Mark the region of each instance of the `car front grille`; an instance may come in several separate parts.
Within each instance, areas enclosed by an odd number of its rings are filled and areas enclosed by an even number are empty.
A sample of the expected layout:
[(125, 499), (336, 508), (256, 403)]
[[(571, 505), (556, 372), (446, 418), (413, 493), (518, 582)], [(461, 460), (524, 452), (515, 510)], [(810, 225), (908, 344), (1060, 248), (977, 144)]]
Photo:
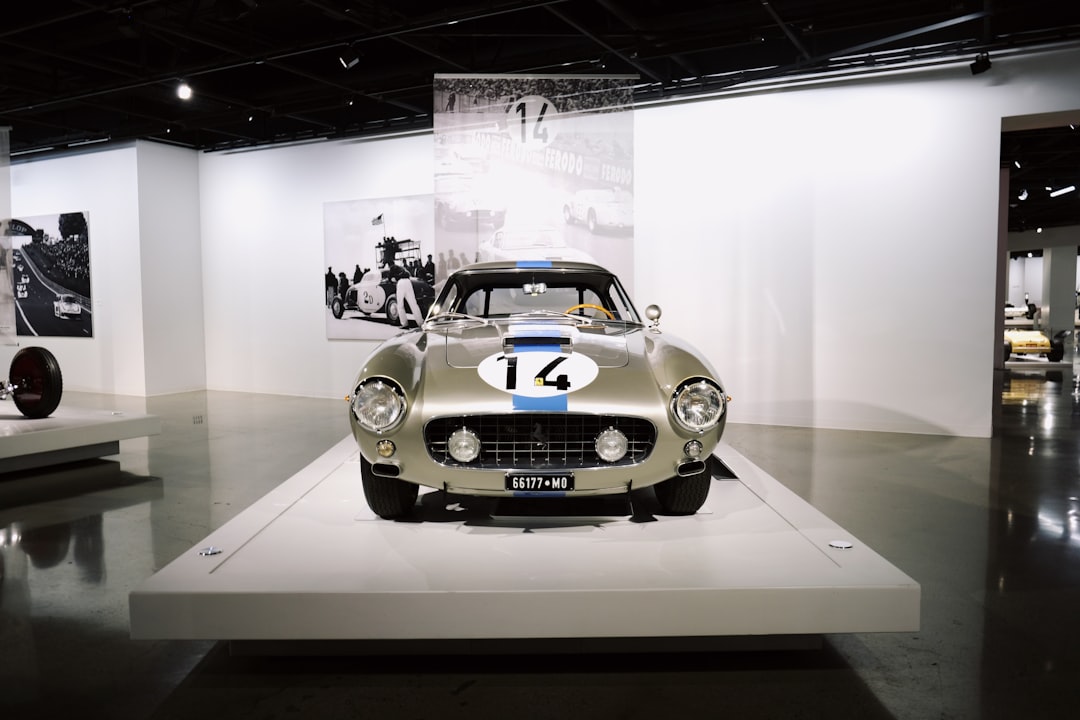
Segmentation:
[[(434, 461), (445, 466), (479, 469), (572, 469), (631, 465), (647, 460), (656, 442), (656, 429), (650, 421), (634, 417), (561, 413), (516, 413), (510, 414), (443, 417), (428, 421), (424, 431), (427, 450)], [(478, 436), (481, 446), (480, 456), (470, 463), (459, 463), (447, 453), (447, 441), (451, 433), (464, 426)], [(625, 457), (614, 463), (607, 463), (597, 456), (594, 446), (595, 437), (606, 428), (615, 428), (626, 434), (629, 449)]]

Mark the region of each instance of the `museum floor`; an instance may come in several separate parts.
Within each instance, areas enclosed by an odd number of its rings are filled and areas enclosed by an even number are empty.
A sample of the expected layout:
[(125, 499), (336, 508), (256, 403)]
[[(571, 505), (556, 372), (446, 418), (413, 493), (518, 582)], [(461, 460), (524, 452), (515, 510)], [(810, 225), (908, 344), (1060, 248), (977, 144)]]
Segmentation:
[(731, 445), (919, 582), (922, 588), (922, 630), (916, 633), (825, 636), (821, 649), (784, 651), (345, 657), (241, 657), (222, 642), (133, 641), (128, 638), (128, 592), (347, 434), (343, 402), (220, 392), (194, 393), (142, 400), (70, 394), (64, 402), (154, 413), (164, 420), (161, 436), (121, 443), (121, 455), (57, 472), (19, 474), (0, 479), (0, 718), (279, 718), (283, 717), (446, 718), (680, 718), (693, 716), (755, 718), (1040, 718), (1075, 716), (1080, 694), (1080, 390), (1075, 370), (1044, 371), (1005, 371), (996, 434), (991, 440), (729, 424), (726, 438)]

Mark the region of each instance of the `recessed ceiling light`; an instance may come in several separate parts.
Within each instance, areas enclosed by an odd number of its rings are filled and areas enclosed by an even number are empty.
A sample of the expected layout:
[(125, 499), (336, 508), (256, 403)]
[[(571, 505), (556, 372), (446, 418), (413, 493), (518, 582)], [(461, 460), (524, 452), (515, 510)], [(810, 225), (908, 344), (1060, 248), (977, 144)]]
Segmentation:
[(1022, 201), (1026, 200), (1028, 197), (1028, 192), (1025, 188), (1018, 196), (1018, 199)]
[(183, 100), (189, 100), (192, 96), (193, 92), (191, 86), (182, 80), (177, 86), (176, 91), (178, 97)]

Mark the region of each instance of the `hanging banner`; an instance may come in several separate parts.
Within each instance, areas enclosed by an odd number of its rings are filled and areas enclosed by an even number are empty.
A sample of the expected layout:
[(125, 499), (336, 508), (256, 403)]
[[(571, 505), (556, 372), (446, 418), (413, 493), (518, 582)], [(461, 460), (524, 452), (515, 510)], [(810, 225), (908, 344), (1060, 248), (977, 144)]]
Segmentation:
[[(632, 292), (633, 272), (633, 128), (632, 93), (634, 76), (491, 75), (439, 74), (434, 77), (434, 173), (435, 251), (449, 259), (445, 270), (479, 261), (506, 260), (568, 260), (593, 262), (614, 271)], [(435, 281), (444, 280), (443, 268), (438, 268)]]

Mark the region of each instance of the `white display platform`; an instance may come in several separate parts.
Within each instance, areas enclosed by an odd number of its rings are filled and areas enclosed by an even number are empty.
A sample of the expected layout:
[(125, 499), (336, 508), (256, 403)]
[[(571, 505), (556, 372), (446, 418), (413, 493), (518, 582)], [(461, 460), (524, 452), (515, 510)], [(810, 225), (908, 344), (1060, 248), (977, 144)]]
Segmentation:
[(119, 440), (159, 434), (161, 430), (160, 418), (154, 416), (113, 411), (74, 408), (61, 405), (50, 417), (39, 419), (24, 418), (10, 401), (0, 406), (0, 473), (29, 469), (105, 456), (119, 453)]
[[(413, 641), (418, 640), (762, 636), (919, 630), (920, 585), (723, 443), (716, 454), (739, 479), (715, 479), (704, 510), (691, 517), (591, 516), (490, 516), (460, 509), (462, 498), (436, 493), (421, 496), (422, 522), (391, 522), (377, 519), (365, 504), (354, 442), (350, 436), (145, 582), (130, 595), (131, 636), (136, 639), (303, 640)], [(847, 550), (830, 547), (832, 541), (852, 544)]]

